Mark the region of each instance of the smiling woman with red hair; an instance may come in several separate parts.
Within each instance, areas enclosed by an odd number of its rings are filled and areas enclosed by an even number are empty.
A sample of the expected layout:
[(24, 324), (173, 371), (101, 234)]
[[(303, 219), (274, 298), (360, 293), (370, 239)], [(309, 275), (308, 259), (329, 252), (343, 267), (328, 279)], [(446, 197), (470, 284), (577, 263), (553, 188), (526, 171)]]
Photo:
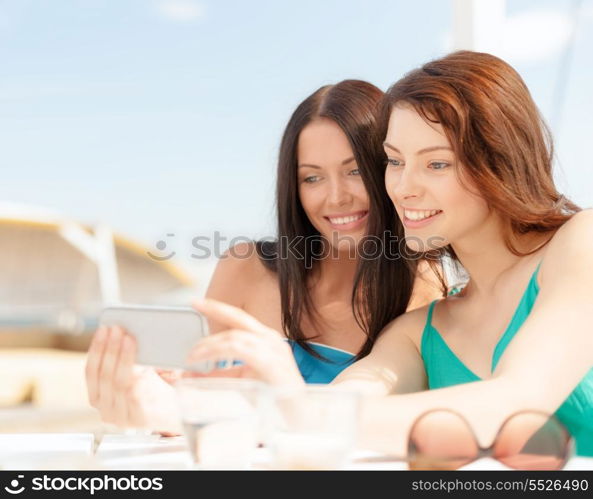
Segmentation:
[[(589, 312), (593, 306), (593, 211), (580, 209), (556, 191), (552, 174), (552, 148), (549, 134), (522, 78), (505, 62), (489, 54), (463, 51), (432, 61), (406, 75), (387, 92), (384, 109), (386, 165), (385, 178), (388, 195), (404, 226), (407, 244), (412, 251), (451, 256), (463, 266), (470, 278), (462, 292), (400, 316), (385, 329), (370, 354), (341, 373), (333, 383), (372, 395), (365, 404), (362, 433), (367, 445), (395, 454), (403, 454), (411, 428), (421, 415), (436, 408), (458, 412), (471, 427), (482, 446), (491, 444), (502, 423), (514, 412), (531, 410), (554, 414), (576, 438), (578, 454), (593, 455), (593, 331)], [(262, 352), (279, 338), (264, 327), (254, 327), (240, 311), (208, 302), (197, 305), (200, 310), (245, 331), (213, 335), (195, 348), (193, 360), (223, 357), (229, 353), (251, 364), (260, 377), (275, 384), (279, 379), (273, 363), (258, 363)], [(253, 339), (243, 342), (245, 334)]]

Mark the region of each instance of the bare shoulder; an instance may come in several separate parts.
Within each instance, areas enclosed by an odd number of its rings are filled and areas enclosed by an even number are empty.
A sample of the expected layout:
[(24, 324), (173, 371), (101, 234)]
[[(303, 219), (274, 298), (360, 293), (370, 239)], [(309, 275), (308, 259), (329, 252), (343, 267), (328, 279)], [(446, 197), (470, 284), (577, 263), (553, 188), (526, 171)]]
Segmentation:
[(570, 242), (576, 240), (580, 243), (590, 244), (593, 239), (593, 209), (587, 209), (579, 212), (572, 216), (557, 232), (554, 236), (551, 242), (559, 245), (558, 241), (563, 242)]
[(273, 272), (267, 269), (262, 262), (259, 256), (254, 242), (244, 242), (236, 245), (228, 249), (220, 258), (213, 275), (207, 292), (207, 296), (240, 306), (242, 306), (245, 298), (245, 293), (263, 281), (275, 279)]
[(398, 342), (405, 338), (409, 339), (416, 347), (420, 351), (421, 338), (426, 323), (428, 311), (430, 305), (426, 305), (407, 312), (398, 317), (388, 324), (383, 331), (378, 341), (387, 342), (396, 341)]
[(554, 235), (548, 244), (543, 259), (541, 269), (541, 279), (542, 283), (550, 279), (555, 280), (574, 279), (578, 281), (585, 277), (593, 267), (593, 210), (587, 209), (572, 216)]
[(234, 269), (239, 270), (253, 274), (265, 274), (267, 270), (258, 254), (255, 242), (243, 242), (235, 245), (228, 249), (221, 257), (219, 264), (225, 267), (230, 267)]
[(544, 259), (545, 260), (549, 255), (554, 258), (560, 255), (569, 256), (590, 255), (593, 248), (593, 209), (588, 209), (577, 213), (570, 218), (563, 226), (559, 228), (550, 241)]
[[(229, 269), (233, 271), (238, 271), (244, 273), (249, 277), (256, 275), (266, 275), (271, 273), (264, 265), (258, 254), (255, 242), (238, 243), (224, 252), (218, 263), (218, 267), (225, 270)], [(235, 276), (240, 278), (242, 276)]]

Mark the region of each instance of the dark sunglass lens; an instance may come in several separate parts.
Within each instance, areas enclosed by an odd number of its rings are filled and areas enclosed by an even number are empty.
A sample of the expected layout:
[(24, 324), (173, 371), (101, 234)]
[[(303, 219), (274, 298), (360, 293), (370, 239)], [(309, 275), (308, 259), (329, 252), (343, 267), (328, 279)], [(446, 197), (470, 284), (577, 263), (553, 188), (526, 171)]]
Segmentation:
[(507, 466), (515, 469), (526, 470), (554, 470), (562, 468), (566, 460), (570, 439), (570, 435), (563, 425), (554, 417), (538, 412), (524, 412), (514, 415), (505, 422), (500, 431), (493, 450), (493, 456)]

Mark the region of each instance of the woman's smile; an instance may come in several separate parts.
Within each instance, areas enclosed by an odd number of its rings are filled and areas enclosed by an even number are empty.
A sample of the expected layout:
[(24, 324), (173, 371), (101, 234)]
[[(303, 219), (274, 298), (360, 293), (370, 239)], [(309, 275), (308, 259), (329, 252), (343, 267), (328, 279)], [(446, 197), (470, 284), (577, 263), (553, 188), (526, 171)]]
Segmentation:
[(368, 216), (368, 211), (366, 210), (355, 212), (329, 215), (324, 217), (332, 228), (341, 231), (348, 231), (357, 229), (364, 225)]
[(405, 227), (411, 229), (422, 228), (433, 222), (444, 211), (440, 210), (432, 210), (428, 209), (424, 210), (403, 208), (403, 214), (402, 221)]

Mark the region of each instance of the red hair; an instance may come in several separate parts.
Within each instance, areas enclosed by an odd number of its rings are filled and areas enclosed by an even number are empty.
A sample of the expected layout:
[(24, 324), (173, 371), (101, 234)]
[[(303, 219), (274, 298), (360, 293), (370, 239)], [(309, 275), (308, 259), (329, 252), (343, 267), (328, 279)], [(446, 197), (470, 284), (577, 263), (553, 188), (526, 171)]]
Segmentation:
[(522, 255), (513, 244), (513, 236), (534, 231), (543, 232), (554, 231), (581, 209), (557, 191), (552, 174), (553, 147), (551, 135), (522, 78), (510, 65), (490, 54), (467, 51), (459, 51), (438, 59), (434, 60), (409, 73), (391, 87), (386, 94), (384, 104), (384, 125), (392, 109), (399, 103), (408, 103), (426, 120), (441, 124), (457, 158), (464, 167), (464, 172), (479, 190), (491, 208), (499, 214), (506, 225), (505, 240), (510, 250), (517, 255)]

